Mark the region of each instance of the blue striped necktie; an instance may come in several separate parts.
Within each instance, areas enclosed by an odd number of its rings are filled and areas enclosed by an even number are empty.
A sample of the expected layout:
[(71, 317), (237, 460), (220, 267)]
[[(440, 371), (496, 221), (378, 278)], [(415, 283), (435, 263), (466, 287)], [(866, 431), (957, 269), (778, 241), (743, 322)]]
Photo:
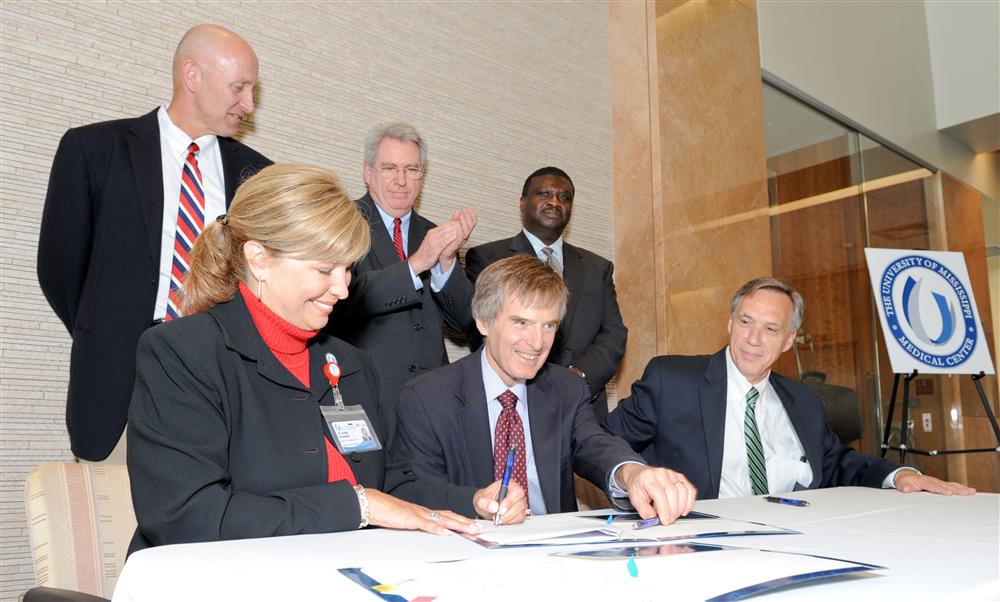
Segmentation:
[(764, 453), (758, 430), (755, 412), (757, 402), (759, 398), (759, 392), (755, 387), (751, 387), (746, 397), (746, 408), (744, 424), (744, 431), (746, 443), (748, 466), (753, 495), (768, 494), (768, 486)]
[(188, 153), (182, 171), (177, 222), (166, 315), (165, 320), (174, 320), (182, 315), (178, 294), (184, 283), (190, 263), (190, 253), (196, 238), (204, 228), (205, 201), (201, 173), (198, 165), (197, 154), (201, 148), (193, 141), (188, 148)]

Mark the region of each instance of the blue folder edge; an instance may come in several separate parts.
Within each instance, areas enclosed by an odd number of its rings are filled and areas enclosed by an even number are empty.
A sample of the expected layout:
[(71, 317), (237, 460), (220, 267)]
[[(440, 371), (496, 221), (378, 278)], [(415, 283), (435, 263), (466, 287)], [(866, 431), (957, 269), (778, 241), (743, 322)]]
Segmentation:
[(790, 585), (871, 570), (882, 570), (888, 567), (868, 564), (817, 555), (801, 554), (801, 555), (853, 563), (855, 566), (795, 575), (753, 585), (708, 599), (706, 602), (724, 602), (740, 600), (774, 589)]
[[(790, 585), (872, 570), (883, 570), (888, 567), (851, 561), (825, 556), (805, 554), (799, 555), (843, 562), (851, 562), (854, 566), (794, 575), (757, 584), (729, 592), (706, 600), (706, 602), (725, 602), (741, 600), (774, 589)], [(394, 594), (380, 592), (373, 588), (381, 584), (363, 572), (361, 568), (341, 568), (338, 572), (379, 598), (387, 602), (408, 602), (404, 597)], [(760, 550), (768, 553), (773, 550)]]

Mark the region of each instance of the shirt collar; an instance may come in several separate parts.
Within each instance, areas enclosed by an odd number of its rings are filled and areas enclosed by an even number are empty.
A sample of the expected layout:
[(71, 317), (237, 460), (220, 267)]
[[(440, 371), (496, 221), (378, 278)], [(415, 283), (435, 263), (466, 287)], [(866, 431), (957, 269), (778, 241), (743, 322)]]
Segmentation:
[(764, 395), (770, 387), (770, 370), (766, 373), (764, 378), (760, 382), (755, 385), (751, 384), (739, 370), (732, 358), (730, 346), (726, 346), (725, 355), (727, 366), (727, 379), (729, 388), (739, 391), (745, 396), (751, 387), (756, 387), (762, 399)]
[(547, 245), (537, 237), (525, 229), (522, 229), (522, 231), (534, 249), (536, 255), (541, 256), (542, 254), (542, 249), (547, 246), (552, 248), (558, 258), (562, 258), (563, 239), (561, 235), (551, 245)]
[(191, 142), (198, 144), (200, 153), (205, 153), (214, 147), (217, 143), (217, 137), (213, 134), (204, 135), (193, 140), (180, 128), (173, 123), (168, 114), (165, 106), (161, 105), (157, 115), (161, 136), (166, 142), (172, 156), (180, 157), (182, 161), (186, 159), (188, 148)]
[(508, 389), (514, 393), (522, 403), (527, 403), (527, 389), (525, 381), (517, 382), (512, 386), (508, 387), (490, 365), (487, 359), (485, 346), (479, 351), (483, 376), (483, 381), (487, 402), (494, 402), (498, 396)]
[[(379, 207), (372, 197), (372, 202), (379, 214), (386, 228), (391, 232), (394, 224), (394, 217), (391, 216)], [(409, 221), (412, 213), (412, 209), (401, 217), (401, 227), (405, 229), (408, 228)]]

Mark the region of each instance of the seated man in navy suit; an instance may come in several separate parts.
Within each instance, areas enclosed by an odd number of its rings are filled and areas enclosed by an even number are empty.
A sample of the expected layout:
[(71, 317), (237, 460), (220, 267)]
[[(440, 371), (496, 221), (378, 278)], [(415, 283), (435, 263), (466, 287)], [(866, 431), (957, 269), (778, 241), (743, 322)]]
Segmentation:
[(647, 467), (625, 442), (602, 431), (594, 415), (585, 381), (563, 367), (545, 362), (566, 306), (567, 289), (560, 275), (533, 256), (519, 255), (491, 263), (478, 277), (471, 311), (486, 342), (481, 350), (457, 362), (419, 376), (404, 386), (399, 400), (397, 453), (405, 455), (419, 476), (431, 480), (469, 486), (487, 486), (501, 476), (508, 450), (515, 448), (513, 479), (526, 492), (528, 507), (533, 514), (576, 511), (573, 471), (604, 489), (618, 507), (628, 507), (628, 501), (644, 519), (656, 516), (665, 524), (691, 511), (697, 493), (684, 476), (671, 470)]
[(944, 482), (888, 460), (864, 454), (845, 446), (826, 424), (820, 399), (805, 385), (770, 371), (777, 358), (790, 348), (804, 315), (804, 299), (788, 284), (775, 278), (758, 278), (747, 283), (733, 296), (728, 327), (730, 345), (711, 356), (662, 356), (651, 359), (641, 379), (632, 385), (632, 396), (621, 401), (605, 422), (606, 430), (625, 439), (652, 464), (683, 472), (696, 485), (699, 499), (723, 498), (836, 486), (861, 486), (894, 488), (904, 492), (927, 491), (948, 495), (970, 495), (974, 490), (957, 483)]

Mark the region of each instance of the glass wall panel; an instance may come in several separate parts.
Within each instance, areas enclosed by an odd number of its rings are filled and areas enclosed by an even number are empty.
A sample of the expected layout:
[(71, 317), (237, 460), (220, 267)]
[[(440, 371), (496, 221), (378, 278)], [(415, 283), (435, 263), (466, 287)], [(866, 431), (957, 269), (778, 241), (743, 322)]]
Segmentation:
[[(806, 299), (806, 317), (791, 353), (783, 355), (775, 369), (810, 384), (824, 398), (832, 425), (851, 446), (878, 455), (894, 377), (876, 317), (864, 255), (864, 247), (953, 250), (965, 251), (983, 321), (991, 323), (981, 220), (970, 225), (968, 216), (982, 216), (976, 192), (958, 185), (945, 175), (933, 172), (766, 83), (763, 90), (765, 119), (773, 272), (793, 284)], [(920, 375), (911, 386), (910, 422), (904, 435), (910, 447), (944, 450), (997, 445), (970, 378)], [(1000, 459), (994, 454), (907, 457), (907, 462), (941, 478), (966, 482), (983, 490), (996, 491), (1000, 485)], [(898, 445), (900, 407), (898, 402), (890, 443)], [(987, 392), (995, 398), (996, 379), (987, 378)]]

